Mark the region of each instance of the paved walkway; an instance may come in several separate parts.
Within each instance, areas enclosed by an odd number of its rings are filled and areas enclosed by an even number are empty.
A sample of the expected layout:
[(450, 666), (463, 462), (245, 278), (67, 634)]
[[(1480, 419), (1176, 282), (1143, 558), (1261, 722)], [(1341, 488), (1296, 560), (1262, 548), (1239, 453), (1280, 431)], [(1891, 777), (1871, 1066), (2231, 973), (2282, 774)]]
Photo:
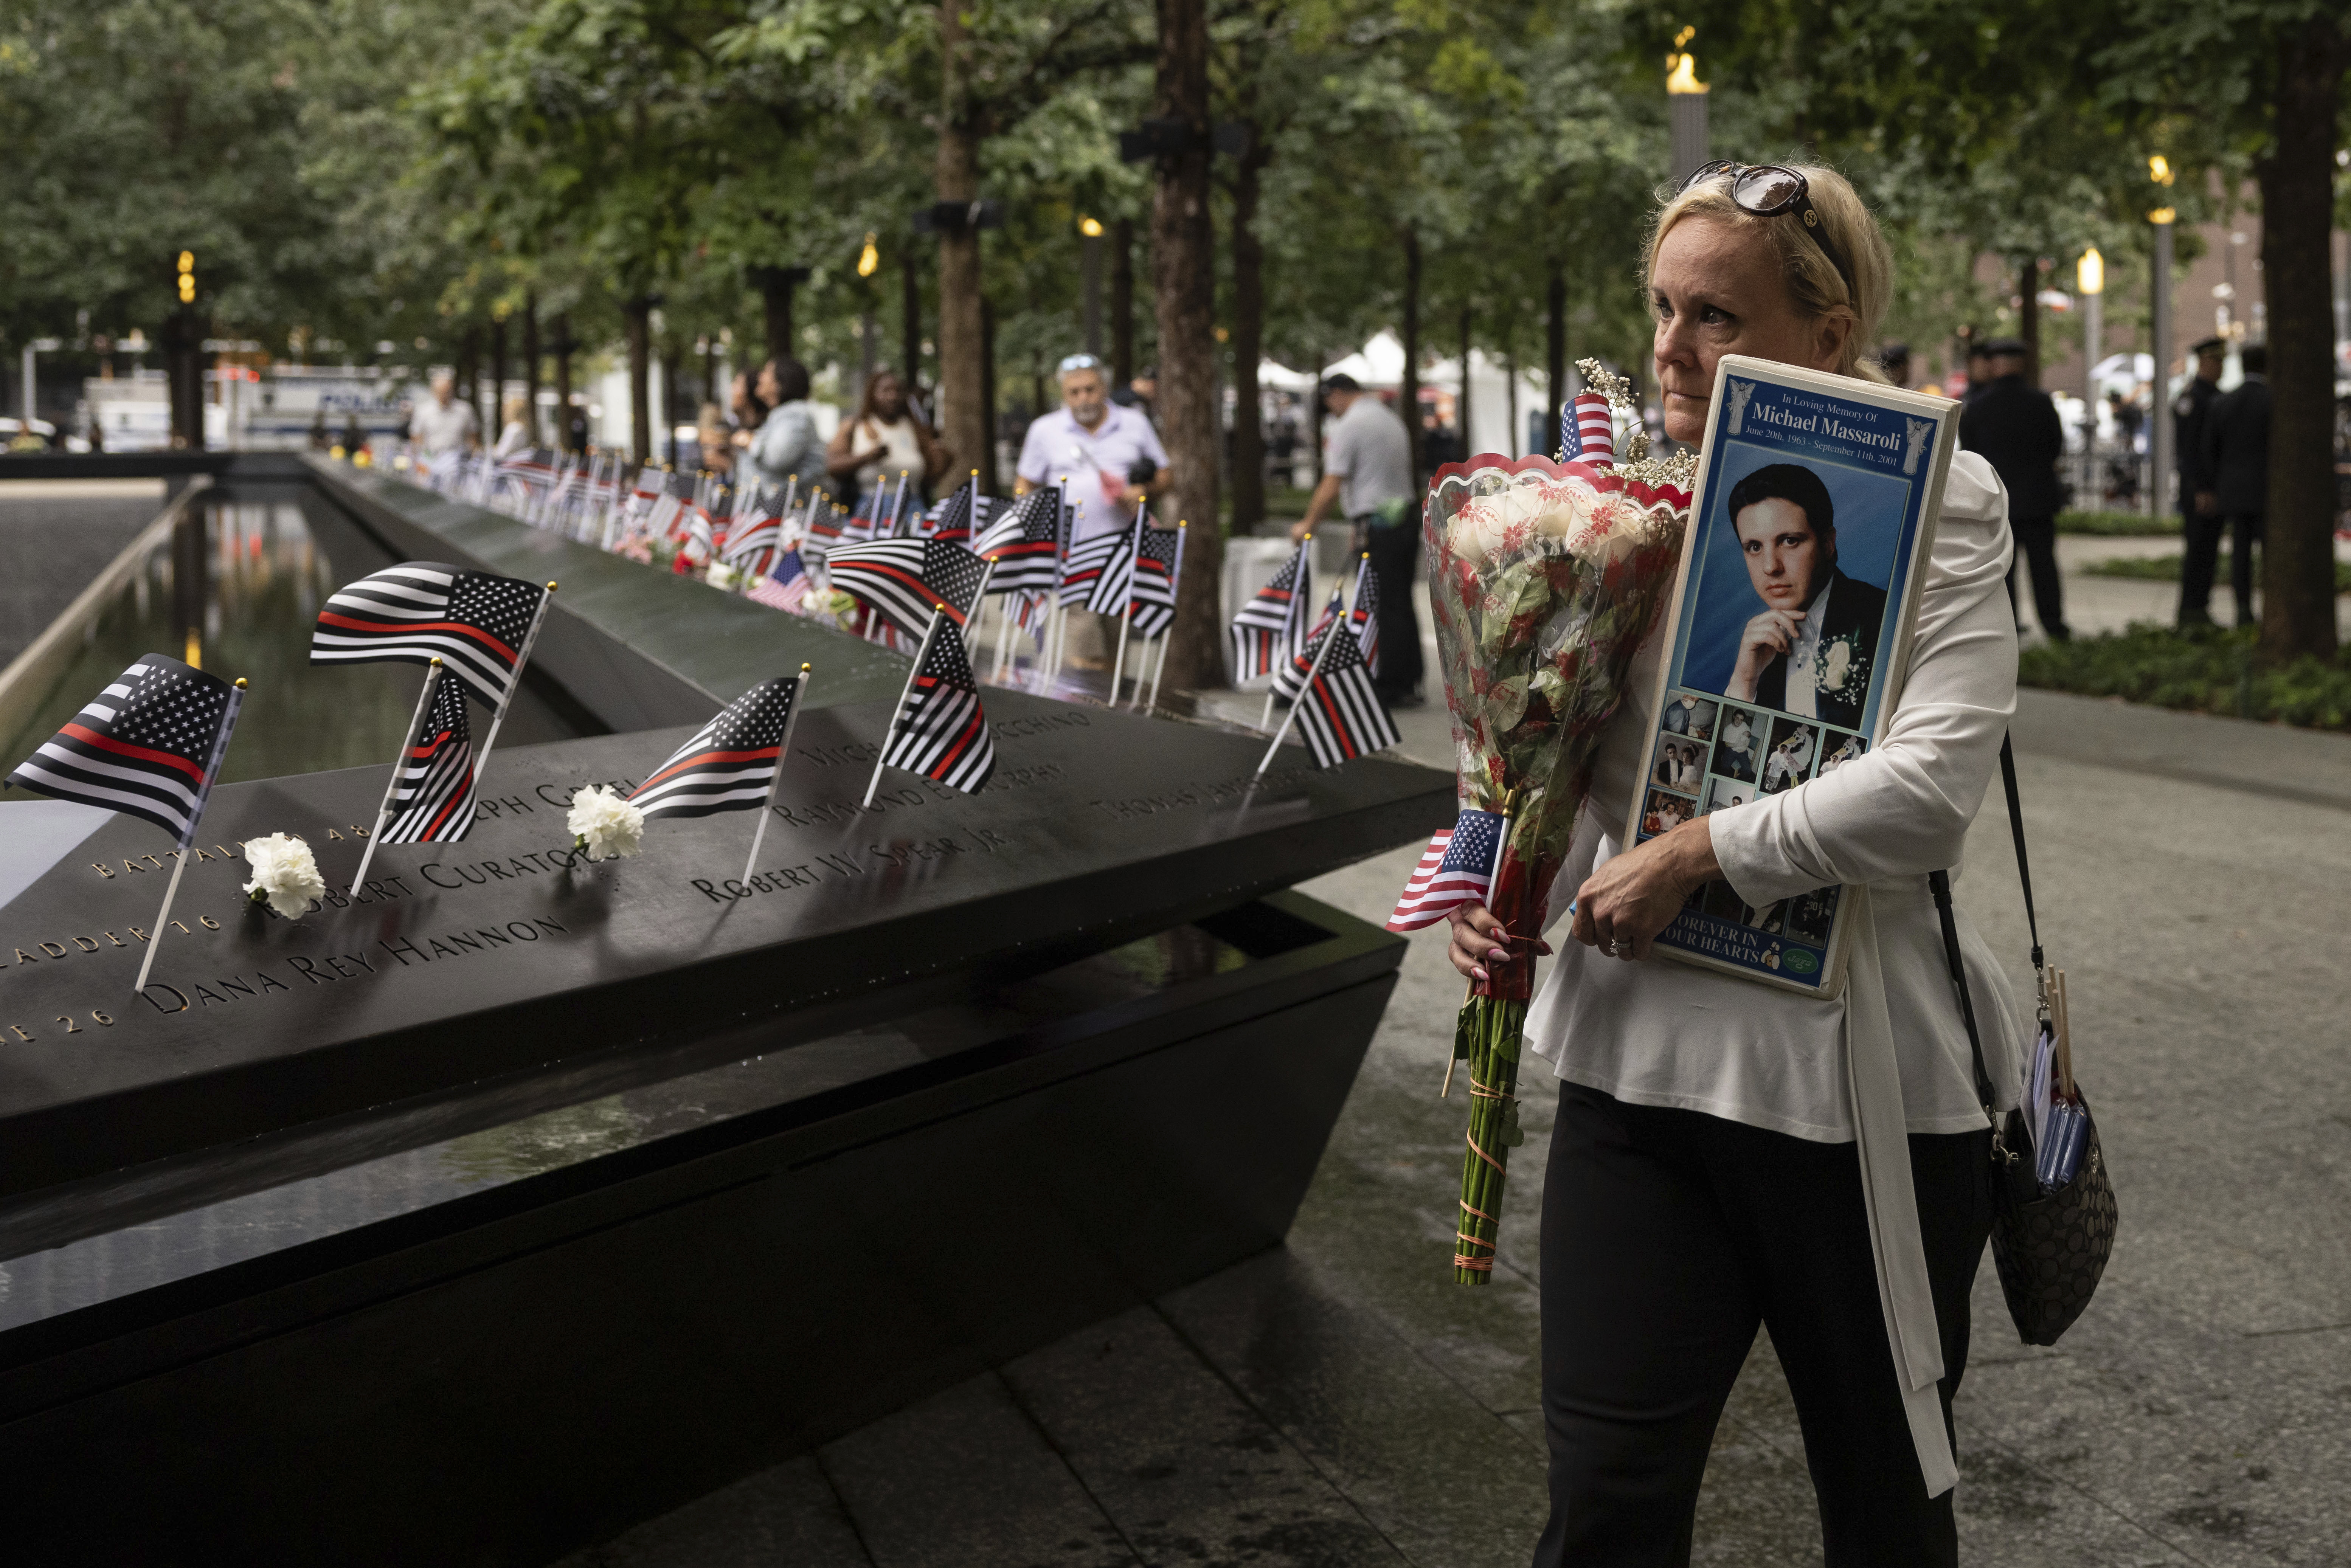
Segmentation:
[[(2351, 1535), (2351, 1074), (2341, 913), (2351, 862), (2351, 740), (2029, 692), (2016, 727), (2047, 940), (2073, 978), (2082, 1057), (2119, 1195), (2124, 1229), (2098, 1301), (2057, 1350), (2015, 1343), (1988, 1260), (1975, 1297), (1976, 1349), (1959, 1404), (1963, 1553), (1970, 1563), (2055, 1568), (2339, 1563)], [(1011, 1364), (574, 1559), (576, 1566), (1166, 1564), (1522, 1564), (1544, 1513), (1536, 1370), (1534, 1221), (1553, 1086), (1531, 1083), (1496, 1281), (1482, 1291), (1454, 1287), (1446, 1262), (1464, 1106), (1435, 1097), (1459, 990), (1435, 931), (1416, 936), (1400, 988), (1287, 1246)], [(1760, 1344), (1720, 1427), (1699, 1511), (1699, 1562), (1759, 1565), (1817, 1563), (1819, 1540), (1794, 1418), (1769, 1346)], [(1997, 790), (1973, 836), (1959, 894), (2016, 973), (2024, 971), (2024, 925)], [(1368, 918), (1383, 918), (1414, 855), (1404, 849), (1319, 881), (1306, 890)], [(1438, 706), (1405, 715), (1408, 749), (1441, 758), (1445, 719)]]

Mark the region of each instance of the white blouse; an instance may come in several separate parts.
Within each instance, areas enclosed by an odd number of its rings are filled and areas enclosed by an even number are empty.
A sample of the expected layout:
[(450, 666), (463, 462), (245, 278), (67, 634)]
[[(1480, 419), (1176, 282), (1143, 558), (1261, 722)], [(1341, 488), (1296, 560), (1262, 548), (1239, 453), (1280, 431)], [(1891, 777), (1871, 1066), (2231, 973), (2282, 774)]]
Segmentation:
[[(1566, 940), (1528, 1013), (1527, 1043), (1565, 1079), (1634, 1103), (1686, 1108), (1819, 1142), (1859, 1141), (1889, 1330), (1931, 1496), (1955, 1479), (1932, 1385), (1942, 1371), (1903, 1133), (1955, 1134), (1985, 1126), (1927, 878), (1933, 868), (1958, 868), (1966, 834), (1997, 771), (2000, 746), (2015, 703), (2017, 643), (2005, 582), (2011, 553), (2004, 488), (1980, 455), (1959, 453), (1949, 470), (1906, 680), (1883, 742), (1823, 777), (1709, 816), (1714, 852), (1729, 885), (1752, 906), (1834, 883), (1860, 888), (1844, 995), (1818, 1000), (1661, 957), (1632, 964)], [(1640, 695), (1604, 737), (1584, 821), (1550, 900), (1555, 924), (1591, 870), (1616, 852), (1656, 717), (1646, 710), (1664, 651), (1656, 635), (1636, 655), (1631, 689)], [(2002, 1110), (2014, 1103), (2024, 1019), (2002, 971), (1962, 911), (1957, 920), (1989, 1070)]]

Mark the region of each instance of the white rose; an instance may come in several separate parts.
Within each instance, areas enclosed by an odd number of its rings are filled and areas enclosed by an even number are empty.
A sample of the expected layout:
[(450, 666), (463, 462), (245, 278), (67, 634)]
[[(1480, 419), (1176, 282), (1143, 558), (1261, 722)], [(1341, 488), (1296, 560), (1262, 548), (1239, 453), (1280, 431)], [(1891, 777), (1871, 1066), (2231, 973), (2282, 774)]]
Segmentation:
[(1820, 689), (1833, 692), (1843, 689), (1850, 673), (1852, 658), (1852, 644), (1843, 640), (1832, 642), (1823, 663), (1823, 669), (1816, 684)]
[(611, 789), (590, 786), (575, 792), (566, 823), (575, 836), (575, 846), (585, 850), (591, 862), (639, 853), (645, 819), (643, 812)]
[(705, 573), (705, 580), (709, 585), (722, 589), (732, 589), (737, 581), (737, 570), (723, 562), (713, 560)]
[(247, 840), (242, 849), (255, 874), (243, 890), (256, 902), (266, 901), (276, 913), (287, 919), (299, 918), (327, 890), (308, 844), (300, 838), (275, 832), (267, 837)]

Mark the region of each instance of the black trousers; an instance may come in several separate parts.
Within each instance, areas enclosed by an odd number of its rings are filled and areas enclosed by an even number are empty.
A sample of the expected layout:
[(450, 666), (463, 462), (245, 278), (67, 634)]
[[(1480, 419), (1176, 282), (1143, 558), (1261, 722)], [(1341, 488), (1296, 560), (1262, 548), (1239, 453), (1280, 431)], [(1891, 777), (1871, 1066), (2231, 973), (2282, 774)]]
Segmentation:
[[(1768, 1327), (1794, 1399), (1820, 1509), (1827, 1568), (1905, 1568), (1957, 1563), (1951, 1492), (1928, 1499), (1903, 1408), (1880, 1306), (1855, 1144), (1823, 1145), (1689, 1111), (1632, 1105), (1581, 1086), (1563, 1085), (1547, 1169), (1541, 1228), (1542, 1397), (1550, 1456), (1551, 1518), (1533, 1555), (1537, 1567), (1679, 1568), (1690, 1560), (1695, 1507), (1716, 1424), (1761, 1323)], [(1990, 1127), (1978, 1134), (1910, 1137), (1911, 1161), (1946, 1372), (1939, 1386), (1946, 1420), (1967, 1359), (1970, 1291), (1991, 1229)]]
[(1424, 662), (1412, 585), (1419, 553), (1420, 536), (1416, 515), (1402, 523), (1384, 528), (1370, 527), (1367, 519), (1355, 519), (1356, 549), (1370, 553), (1370, 568), (1377, 583), (1379, 641), (1374, 674), (1375, 689), (1384, 699), (1392, 701), (1416, 692), (1423, 682)]
[[(2064, 617), (2062, 578), (2056, 558), (2053, 516), (2011, 517), (2011, 530), (2029, 573), (2036, 616), (2046, 636), (2062, 642), (2071, 636)], [(2017, 598), (2013, 569), (2008, 584), (2012, 609)]]
[(2210, 623), (2210, 596), (2216, 578), (2219, 542), (2225, 532), (2231, 538), (2231, 585), (2237, 625), (2243, 626), (2253, 622), (2254, 543), (2263, 537), (2263, 516), (2258, 513), (2215, 517), (2189, 516), (2185, 519), (2180, 604), (2178, 620), (2181, 625)]

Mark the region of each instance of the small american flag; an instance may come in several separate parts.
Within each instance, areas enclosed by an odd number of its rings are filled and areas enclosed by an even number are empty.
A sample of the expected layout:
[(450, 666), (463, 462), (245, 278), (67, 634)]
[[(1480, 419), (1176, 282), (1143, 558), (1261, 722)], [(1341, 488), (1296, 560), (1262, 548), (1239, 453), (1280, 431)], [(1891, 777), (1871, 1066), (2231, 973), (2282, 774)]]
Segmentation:
[(1561, 445), (1564, 460), (1603, 465), (1614, 464), (1613, 421), (1606, 398), (1595, 392), (1578, 392), (1561, 412)]
[(465, 838), (475, 819), (476, 785), (464, 686), (445, 666), (438, 675), (420, 734), (413, 735), (400, 767), (392, 805), (392, 817), (381, 831), (381, 841), (394, 843), (455, 841)]
[(811, 585), (799, 551), (786, 551), (779, 559), (770, 573), (745, 595), (750, 600), (788, 612), (799, 612), (804, 606)]
[(1463, 904), (1489, 903), (1501, 850), (1508, 838), (1508, 819), (1498, 813), (1465, 808), (1454, 827), (1437, 831), (1411, 875), (1386, 925), (1391, 931), (1412, 931), (1433, 925)]
[(1127, 610), (1134, 633), (1146, 639), (1157, 636), (1171, 625), (1176, 614), (1176, 573), (1180, 567), (1184, 530), (1163, 529), (1145, 525), (1140, 531), (1140, 540), (1131, 571)]
[(130, 667), (10, 775), (6, 782), (38, 793), (137, 816), (172, 832), (183, 851), (192, 842), (241, 706), (242, 693), (225, 681), (160, 654), (149, 654)]
[(1271, 689), (1278, 697), (1286, 702), (1294, 701), (1303, 688), (1312, 662), (1313, 651), (1328, 630), (1338, 618), (1344, 594), (1344, 586), (1343, 582), (1335, 586), (1330, 601), (1289, 661), (1275, 670)]
[(768, 493), (763, 489), (758, 496), (738, 496), (734, 521), (726, 537), (723, 558), (730, 565), (742, 565), (753, 559), (761, 551), (777, 546), (782, 538), (782, 524)]
[(1063, 519), (1059, 489), (1048, 487), (1030, 491), (990, 522), (974, 549), (982, 559), (997, 559), (998, 568), (990, 580), (990, 592), (1017, 593), (1049, 591), (1055, 586)]
[(915, 531), (922, 536), (967, 544), (977, 531), (985, 531), (988, 521), (1002, 505), (993, 497), (979, 496), (976, 477), (928, 509)]
[(1060, 589), (1060, 602), (1064, 606), (1087, 606), (1106, 571), (1113, 570), (1131, 546), (1132, 528), (1119, 532), (1097, 535), (1072, 544), (1068, 553)]
[(680, 527), (693, 500), (694, 486), (691, 476), (671, 472), (663, 477), (660, 492), (647, 513), (644, 531), (653, 538), (667, 539)]
[(1322, 633), (1334, 641), (1317, 674), (1297, 699), (1296, 719), (1320, 768), (1328, 768), (1398, 744), (1401, 736), (1378, 696), (1354, 636), (1335, 627)]
[(907, 691), (895, 734), (883, 752), (882, 763), (914, 772), (966, 793), (977, 793), (991, 778), (995, 763), (991, 735), (959, 628), (942, 615), (929, 647)]
[(771, 678), (736, 699), (674, 753), (629, 797), (649, 820), (657, 817), (702, 817), (729, 810), (756, 809), (765, 802), (779, 766), (789, 724), (803, 676)]
[(1236, 677), (1243, 680), (1268, 674), (1285, 656), (1293, 655), (1304, 639), (1306, 610), (1311, 598), (1311, 568), (1307, 559), (1309, 546), (1304, 541), (1278, 574), (1238, 612), (1231, 626)]
[(311, 664), (398, 662), (428, 664), (437, 656), (487, 705), (499, 708), (512, 689), (525, 643), (548, 596), (537, 583), (430, 562), (408, 562), (381, 570), (348, 585), (329, 598), (313, 632)]
[(985, 566), (981, 559), (963, 545), (935, 539), (885, 539), (834, 549), (827, 558), (828, 581), (835, 588), (871, 606), (899, 629), (919, 638), (928, 626), (935, 608), (944, 602), (948, 622), (960, 628), (971, 613)]
[(1358, 591), (1349, 621), (1366, 664), (1376, 674), (1378, 667), (1377, 656), (1379, 635), (1377, 577), (1366, 569), (1361, 575)]

